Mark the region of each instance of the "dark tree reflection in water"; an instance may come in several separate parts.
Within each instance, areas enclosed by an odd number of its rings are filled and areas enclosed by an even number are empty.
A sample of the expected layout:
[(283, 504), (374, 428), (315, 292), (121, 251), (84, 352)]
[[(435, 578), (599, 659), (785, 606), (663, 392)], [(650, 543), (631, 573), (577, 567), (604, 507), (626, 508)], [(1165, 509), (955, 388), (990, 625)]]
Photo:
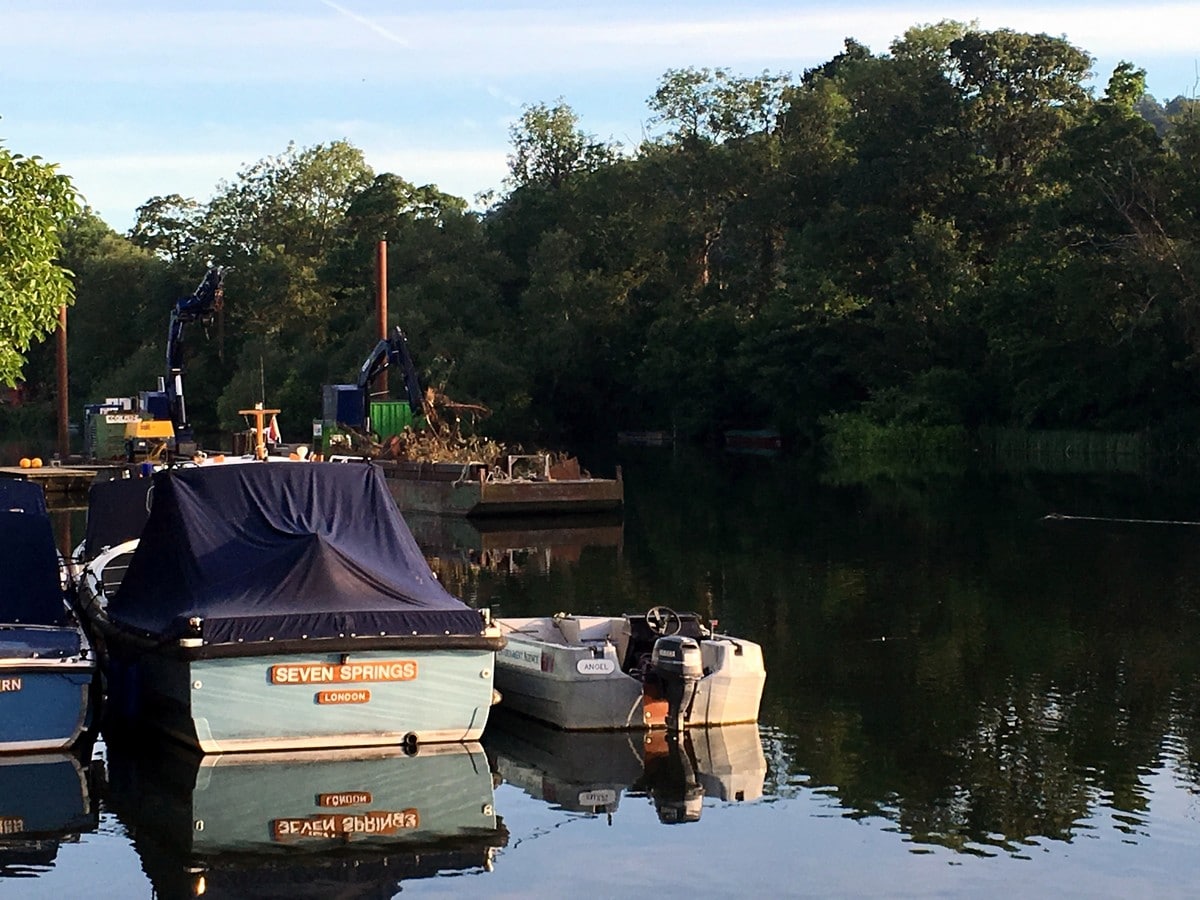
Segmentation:
[[(574, 739), (511, 723), (484, 734), (484, 747), (503, 839), (487, 865), (413, 876), (392, 869), (376, 893), (413, 895), (548, 896), (598, 859), (616, 860), (590, 888), (599, 895), (724, 896), (755, 886), (774, 895), (1188, 896), (1200, 873), (1200, 681), (1200, 524), (1200, 479), (1130, 474), (995, 472), (868, 480), (829, 475), (796, 460), (649, 448), (586, 464), (595, 472), (621, 463), (627, 488), (623, 515), (498, 522), (411, 518), (418, 539), (448, 589), (498, 615), (640, 612), (655, 604), (696, 611), (728, 632), (763, 644), (768, 675), (758, 731), (762, 755), (714, 735), (688, 759), (641, 740)], [(0, 894), (19, 896), (149, 896), (135, 886), (146, 866), (133, 835), (149, 833), (136, 804), (122, 812), (99, 790), (98, 829), (61, 843), (56, 860), (23, 879), (0, 878)], [(764, 766), (745, 795), (715, 786), (720, 745)], [(63, 546), (82, 535), (82, 512), (78, 508), (56, 514)], [(685, 762), (696, 777), (682, 794), (668, 792), (672, 762)], [(193, 860), (169, 856), (155, 859), (154, 871), (185, 871)], [(277, 888), (293, 883), (288, 856), (279, 852)], [(669, 807), (703, 785), (703, 806)], [(339, 850), (338, 861), (366, 873), (350, 846)], [(663, 825), (666, 808), (688, 812), (679, 828)], [(277, 815), (277, 797), (257, 799), (263, 815)]]
[(495, 602), (503, 614), (622, 611), (659, 602), (718, 618), (722, 628), (764, 642), (769, 679), (762, 715), (771, 769), (769, 793), (811, 789), (835, 799), (845, 816), (890, 820), (917, 852), (935, 844), (968, 854), (1021, 856), (1043, 841), (1071, 842), (1104, 818), (1135, 843), (1145, 834), (1149, 775), (1166, 769), (1195, 788), (1200, 620), (1200, 526), (1048, 518), (1055, 514), (1110, 519), (1184, 520), (1200, 503), (1132, 476), (966, 476), (903, 484), (833, 485), (786, 460), (665, 453), (625, 460), (628, 502), (620, 546), (588, 547), (568, 565), (545, 567), (534, 576), (476, 566), (464, 583), (479, 602)]

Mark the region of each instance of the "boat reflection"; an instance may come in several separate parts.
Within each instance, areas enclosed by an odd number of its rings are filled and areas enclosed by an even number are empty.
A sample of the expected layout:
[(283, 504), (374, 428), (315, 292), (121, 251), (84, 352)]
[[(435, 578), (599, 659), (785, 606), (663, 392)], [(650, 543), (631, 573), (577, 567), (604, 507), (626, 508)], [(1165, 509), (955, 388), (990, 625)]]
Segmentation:
[(494, 810), (492, 777), (482, 748), (478, 743), (426, 745), (411, 756), (396, 748), (200, 755), (168, 742), (109, 745), (108, 804), (128, 830), (158, 897), (393, 897), (402, 882), (448, 871), (490, 871), (496, 850), (507, 843), (507, 832)]
[(521, 572), (544, 574), (557, 564), (572, 565), (578, 562), (587, 548), (613, 548), (619, 553), (623, 542), (623, 520), (621, 514), (600, 512), (552, 517), (474, 518), (414, 513), (406, 514), (405, 519), (422, 549), (442, 579), (468, 579), (471, 572), (486, 571), (510, 574)]
[(95, 831), (98, 825), (98, 811), (93, 801), (91, 743), (74, 751), (0, 756), (0, 879), (32, 877), (53, 867), (61, 844), (76, 842), (82, 833)]
[(729, 803), (757, 800), (762, 796), (767, 766), (756, 723), (688, 730), (677, 739), (668, 738), (666, 731), (628, 732), (567, 732), (497, 709), (491, 719), (483, 742), (497, 776), (533, 797), (565, 811), (613, 816), (623, 796), (650, 798), (662, 823), (677, 824), (698, 821), (706, 799)]

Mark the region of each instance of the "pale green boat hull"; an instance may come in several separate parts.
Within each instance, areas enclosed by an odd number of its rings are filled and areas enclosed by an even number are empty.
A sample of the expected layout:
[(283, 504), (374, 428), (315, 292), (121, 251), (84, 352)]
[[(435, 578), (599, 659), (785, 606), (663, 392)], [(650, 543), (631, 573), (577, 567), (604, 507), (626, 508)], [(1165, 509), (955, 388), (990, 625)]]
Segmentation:
[[(206, 753), (421, 744), (477, 740), (482, 734), (492, 702), (494, 652), (475, 649), (416, 650), (396, 649), (193, 659), (172, 652), (127, 654), (110, 645), (109, 683), (110, 709), (117, 717), (132, 722), (145, 722)], [(365, 681), (349, 683), (272, 683), (272, 668), (279, 665), (339, 667), (346, 663), (415, 662), (416, 677), (405, 681)], [(341, 702), (320, 702), (320, 694), (341, 694)]]

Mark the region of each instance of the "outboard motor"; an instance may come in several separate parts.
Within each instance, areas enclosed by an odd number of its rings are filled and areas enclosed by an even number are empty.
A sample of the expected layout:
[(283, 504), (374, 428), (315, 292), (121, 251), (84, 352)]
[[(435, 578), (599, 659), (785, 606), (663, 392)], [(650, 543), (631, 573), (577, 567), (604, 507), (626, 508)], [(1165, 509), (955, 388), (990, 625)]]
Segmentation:
[(651, 668), (664, 684), (664, 691), (668, 704), (666, 722), (668, 733), (680, 733), (685, 729), (684, 698), (703, 676), (701, 650), (698, 642), (693, 638), (677, 635), (658, 637), (653, 646), (651, 661)]

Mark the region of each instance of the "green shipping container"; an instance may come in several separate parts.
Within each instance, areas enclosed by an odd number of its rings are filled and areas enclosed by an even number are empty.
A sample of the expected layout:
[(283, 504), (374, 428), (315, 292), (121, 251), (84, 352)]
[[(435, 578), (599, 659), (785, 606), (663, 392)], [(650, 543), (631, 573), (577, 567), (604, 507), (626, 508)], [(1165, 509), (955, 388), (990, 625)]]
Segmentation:
[(404, 428), (413, 425), (413, 418), (411, 408), (407, 401), (372, 401), (370, 405), (370, 413), (371, 431), (381, 440), (402, 432)]
[(122, 459), (126, 456), (125, 431), (129, 423), (138, 421), (139, 416), (132, 413), (104, 413), (90, 417), (87, 427), (90, 433), (86, 436), (91, 456), (97, 460)]

